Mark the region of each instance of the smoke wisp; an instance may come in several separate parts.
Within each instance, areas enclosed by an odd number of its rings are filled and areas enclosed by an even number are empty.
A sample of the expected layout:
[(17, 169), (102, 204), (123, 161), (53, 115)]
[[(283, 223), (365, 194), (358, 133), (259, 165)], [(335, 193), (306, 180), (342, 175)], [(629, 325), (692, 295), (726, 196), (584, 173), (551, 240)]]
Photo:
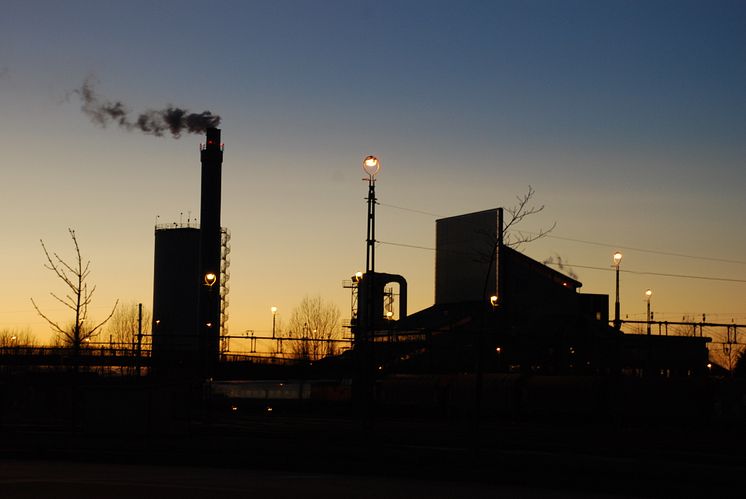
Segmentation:
[(89, 77), (84, 82), (80, 88), (74, 91), (80, 98), (82, 102), (82, 111), (96, 124), (103, 127), (113, 123), (129, 131), (133, 130), (160, 137), (169, 132), (174, 138), (179, 138), (183, 132), (202, 134), (208, 128), (219, 126), (221, 120), (220, 116), (212, 114), (209, 110), (198, 113), (192, 113), (187, 110), (170, 105), (160, 110), (148, 110), (132, 118), (126, 106), (120, 101), (110, 101), (100, 98), (95, 92), (93, 83)]

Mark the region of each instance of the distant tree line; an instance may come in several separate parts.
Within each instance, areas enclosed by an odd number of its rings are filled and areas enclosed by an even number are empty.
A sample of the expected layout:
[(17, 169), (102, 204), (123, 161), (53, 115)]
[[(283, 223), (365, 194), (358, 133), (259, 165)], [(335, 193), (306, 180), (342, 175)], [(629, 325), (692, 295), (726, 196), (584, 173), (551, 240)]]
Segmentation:
[(6, 328), (1, 330), (0, 331), (0, 348), (17, 347), (30, 347), (37, 346), (37, 340), (28, 329), (10, 329)]

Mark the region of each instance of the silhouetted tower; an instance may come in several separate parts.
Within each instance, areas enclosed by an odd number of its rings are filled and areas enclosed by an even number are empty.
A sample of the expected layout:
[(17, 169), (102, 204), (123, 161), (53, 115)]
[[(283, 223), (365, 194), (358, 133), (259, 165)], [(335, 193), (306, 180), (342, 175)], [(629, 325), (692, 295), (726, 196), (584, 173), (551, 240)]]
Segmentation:
[(203, 363), (204, 373), (207, 377), (212, 375), (219, 356), (220, 315), (221, 243), (221, 225), (220, 221), (221, 201), (221, 175), (223, 155), (223, 147), (220, 141), (220, 130), (216, 128), (208, 128), (206, 132), (206, 144), (201, 147), (201, 198), (200, 221), (200, 315), (200, 339), (201, 351), (204, 356)]
[(155, 368), (170, 366), (191, 366), (200, 360), (199, 323), (199, 288), (197, 284), (200, 278), (199, 255), (200, 229), (194, 224), (167, 224), (156, 226), (155, 233), (153, 307), (152, 340), (152, 355)]

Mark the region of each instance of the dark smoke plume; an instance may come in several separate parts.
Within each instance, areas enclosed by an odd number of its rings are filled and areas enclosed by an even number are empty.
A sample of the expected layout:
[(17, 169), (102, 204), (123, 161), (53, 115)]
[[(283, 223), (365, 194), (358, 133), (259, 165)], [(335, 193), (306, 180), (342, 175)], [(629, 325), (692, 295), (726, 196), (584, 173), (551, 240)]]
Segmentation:
[(140, 114), (134, 119), (130, 118), (130, 112), (122, 102), (118, 101), (113, 102), (100, 99), (94, 90), (91, 78), (85, 80), (82, 86), (75, 91), (83, 103), (81, 109), (96, 124), (105, 127), (110, 123), (114, 123), (121, 127), (131, 131), (135, 130), (161, 137), (167, 131), (175, 138), (179, 138), (183, 132), (194, 133), (204, 133), (207, 128), (219, 126), (221, 118), (208, 111), (204, 111), (200, 113), (191, 113), (187, 110), (169, 106), (161, 110), (149, 110)]

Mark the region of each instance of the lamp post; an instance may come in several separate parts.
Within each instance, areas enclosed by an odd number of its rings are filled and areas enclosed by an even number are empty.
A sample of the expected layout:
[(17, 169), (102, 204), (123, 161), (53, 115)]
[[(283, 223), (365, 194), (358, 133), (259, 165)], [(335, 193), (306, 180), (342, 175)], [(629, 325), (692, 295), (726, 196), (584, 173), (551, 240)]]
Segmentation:
[(374, 291), (375, 269), (375, 207), (376, 203), (375, 186), (376, 176), (381, 168), (381, 163), (377, 157), (370, 155), (363, 158), (362, 167), (367, 176), (368, 187), (367, 206), (366, 266), (363, 281), (364, 288), (358, 297), (365, 297), (363, 303), (358, 302), (358, 316), (360, 323), (355, 337), (359, 389), (353, 388), (357, 395), (353, 394), (360, 402), (360, 408), (365, 418), (370, 418), (373, 412), (375, 373), (374, 369), (375, 359), (373, 350), (375, 325), (378, 317), (374, 317), (375, 305)]
[(367, 244), (366, 263), (366, 273), (375, 271), (375, 215), (375, 206), (376, 202), (375, 191), (375, 178), (381, 167), (380, 162), (377, 157), (370, 155), (363, 160), (362, 168), (368, 176), (367, 180), (369, 185), (369, 191), (367, 200), (368, 208)]
[(651, 301), (652, 291), (651, 289), (647, 289), (645, 293), (647, 300), (647, 312), (646, 316), (647, 326), (647, 335), (651, 335)]
[(214, 300), (215, 296), (214, 287), (217, 282), (218, 277), (215, 272), (209, 271), (203, 275), (203, 287), (204, 291), (200, 291), (200, 341), (203, 359), (201, 359), (203, 374), (207, 376), (213, 372), (214, 364), (218, 359), (212, 356), (213, 352), (219, 355), (219, 329), (215, 332), (213, 320), (216, 318)]
[(278, 309), (275, 305), (271, 307), (272, 319), (272, 336), (273, 340), (275, 338), (276, 328), (276, 316)]
[(364, 320), (362, 325), (364, 336), (371, 336), (372, 339), (375, 322), (374, 313), (374, 304), (375, 300), (373, 296), (374, 287), (375, 263), (375, 207), (376, 203), (375, 186), (376, 176), (379, 172), (381, 168), (381, 163), (377, 157), (370, 155), (364, 158), (362, 165), (363, 170), (367, 175), (367, 179), (369, 188), (367, 200), (367, 227), (366, 250), (366, 262), (365, 279), (366, 287), (364, 295), (366, 297), (364, 305)]
[(218, 280), (218, 276), (212, 272), (208, 272), (205, 276), (205, 284), (210, 294), (210, 302), (208, 318), (205, 324), (209, 329), (213, 326), (212, 319), (212, 312), (213, 314), (212, 305), (212, 288)]
[(621, 326), (620, 313), (619, 280), (619, 275), (620, 263), (622, 259), (622, 253), (618, 251), (613, 254), (613, 266), (615, 267), (616, 281), (615, 307), (614, 314), (614, 328), (619, 330)]

